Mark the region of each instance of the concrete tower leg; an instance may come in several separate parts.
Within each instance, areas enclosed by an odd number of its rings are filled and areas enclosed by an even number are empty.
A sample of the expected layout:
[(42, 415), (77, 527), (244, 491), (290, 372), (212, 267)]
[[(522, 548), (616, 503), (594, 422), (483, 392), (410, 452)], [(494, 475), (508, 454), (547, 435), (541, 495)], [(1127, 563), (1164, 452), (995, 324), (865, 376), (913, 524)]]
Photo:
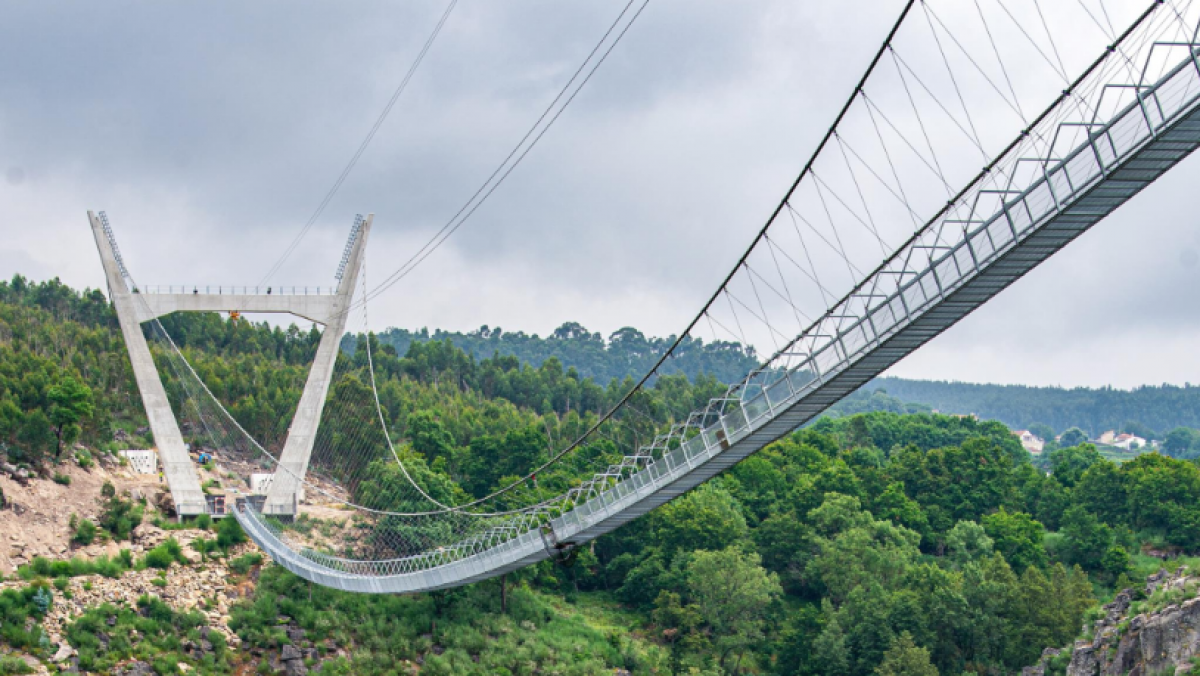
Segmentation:
[(141, 328), (140, 319), (145, 313), (140, 311), (133, 294), (126, 283), (126, 276), (110, 234), (94, 213), (89, 210), (88, 215), (105, 272), (111, 299), (114, 304), (142, 400), (156, 444), (163, 471), (174, 499), (177, 512), (181, 515), (192, 515), (206, 512), (206, 502), (195, 467), (189, 457), (180, 431)]
[(306, 474), (314, 445), (318, 426), (327, 396), (361, 265), (373, 217), (369, 215), (364, 221), (350, 247), (343, 274), (338, 286), (332, 312), (326, 322), (320, 343), (280, 458), (280, 466), (275, 473), (262, 511), (266, 514), (281, 515), (295, 515), (303, 495), (301, 481)]

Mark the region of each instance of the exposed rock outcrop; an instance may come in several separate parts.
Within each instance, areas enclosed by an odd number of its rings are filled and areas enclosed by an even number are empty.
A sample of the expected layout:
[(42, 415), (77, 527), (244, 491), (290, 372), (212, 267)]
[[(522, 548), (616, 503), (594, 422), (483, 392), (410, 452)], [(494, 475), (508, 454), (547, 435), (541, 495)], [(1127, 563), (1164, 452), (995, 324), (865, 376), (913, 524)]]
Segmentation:
[[(1187, 575), (1182, 566), (1174, 575), (1164, 570), (1150, 577), (1142, 595), (1148, 601), (1136, 602), (1134, 589), (1127, 589), (1119, 593), (1112, 602), (1104, 606), (1105, 615), (1091, 626), (1091, 638), (1077, 641), (1073, 647), (1066, 676), (1148, 676), (1162, 674), (1183, 674), (1192, 670), (1194, 659), (1200, 656), (1200, 599), (1197, 595), (1200, 578)], [(1051, 660), (1058, 655), (1059, 651), (1047, 651), (1038, 665), (1024, 669), (1021, 676), (1043, 676)]]

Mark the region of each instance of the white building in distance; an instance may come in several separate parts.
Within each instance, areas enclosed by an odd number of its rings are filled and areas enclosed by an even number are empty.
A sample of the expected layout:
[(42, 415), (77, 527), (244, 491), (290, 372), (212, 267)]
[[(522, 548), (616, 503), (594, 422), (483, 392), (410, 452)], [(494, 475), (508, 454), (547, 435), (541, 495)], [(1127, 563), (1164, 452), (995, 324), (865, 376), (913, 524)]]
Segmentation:
[(1019, 430), (1013, 432), (1019, 439), (1022, 446), (1031, 454), (1040, 454), (1043, 452), (1045, 441), (1027, 430)]

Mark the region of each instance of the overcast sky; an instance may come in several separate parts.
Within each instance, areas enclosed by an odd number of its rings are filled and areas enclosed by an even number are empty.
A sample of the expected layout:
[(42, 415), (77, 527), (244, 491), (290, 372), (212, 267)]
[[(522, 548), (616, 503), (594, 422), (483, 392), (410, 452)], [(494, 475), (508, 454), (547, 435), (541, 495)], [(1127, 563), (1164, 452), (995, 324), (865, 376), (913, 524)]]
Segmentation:
[[(85, 218), (87, 209), (107, 211), (132, 274), (143, 284), (257, 284), (306, 221), (370, 127), (446, 5), (442, 2), (258, 3), (45, 2), (9, 4), (0, 32), (0, 276), (59, 277), (71, 285), (103, 287), (102, 272)], [(371, 327), (473, 329), (483, 324), (544, 334), (567, 320), (606, 334), (629, 324), (655, 336), (678, 332), (715, 288), (802, 165), (899, 11), (901, 0), (849, 2), (654, 0), (581, 95), (495, 196), (416, 272), (370, 306)], [(452, 215), (495, 167), (576, 68), (624, 3), (461, 0), (438, 42), (348, 181), (272, 283), (329, 286), (354, 213), (376, 213), (368, 260), (368, 283), (396, 267)], [(1200, 159), (1193, 157), (995, 300), (892, 370), (893, 375), (966, 381), (1094, 386), (1200, 382), (1200, 234), (1196, 204)]]

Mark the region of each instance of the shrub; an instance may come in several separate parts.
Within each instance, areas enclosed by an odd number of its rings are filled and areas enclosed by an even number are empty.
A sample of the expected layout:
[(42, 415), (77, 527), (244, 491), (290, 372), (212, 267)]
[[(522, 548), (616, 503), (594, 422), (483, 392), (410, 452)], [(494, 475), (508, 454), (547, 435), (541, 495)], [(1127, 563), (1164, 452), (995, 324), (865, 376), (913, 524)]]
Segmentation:
[(169, 568), (174, 559), (162, 546), (149, 550), (143, 560), (146, 567), (165, 570)]
[(111, 482), (106, 480), (102, 486), (101, 491), (102, 497), (108, 498), (112, 498), (116, 496), (116, 491), (115, 487)]
[(38, 556), (31, 563), (18, 567), (17, 576), (25, 580), (31, 580), (41, 577), (72, 577), (96, 574), (109, 578), (117, 578), (124, 572), (132, 568), (132, 558), (127, 554), (128, 550), (122, 550), (122, 557), (115, 559), (102, 556), (91, 561), (77, 557), (67, 561), (52, 561)]
[(51, 607), (52, 593), (43, 586), (31, 586), (23, 589), (7, 589), (0, 593), (0, 635), (9, 647), (32, 651), (40, 647), (45, 636), (40, 626), (40, 620)]
[(216, 549), (215, 542), (202, 537), (196, 537), (191, 544), (192, 549), (201, 555), (201, 561), (207, 560), (208, 554)]
[(0, 657), (0, 676), (13, 676), (33, 673), (33, 670), (24, 660), (8, 655)]
[(231, 571), (239, 575), (245, 575), (255, 566), (261, 565), (263, 558), (261, 554), (255, 553), (250, 553), (232, 560), (228, 564)]
[(74, 527), (74, 531), (71, 537), (71, 541), (76, 544), (82, 546), (87, 546), (92, 544), (95, 540), (97, 532), (96, 526), (88, 519), (78, 519)]
[(71, 483), (71, 479), (68, 475), (56, 472), (53, 477), (54, 482), (60, 485), (69, 486)]
[(167, 570), (174, 561), (182, 564), (187, 564), (188, 560), (183, 554), (181, 545), (173, 536), (148, 552), (143, 560), (144, 566), (161, 570)]
[(195, 519), (194, 523), (195, 527), (204, 530), (208, 530), (212, 524), (212, 518), (207, 514), (200, 514)]
[(128, 540), (134, 527), (141, 523), (143, 515), (143, 509), (141, 505), (136, 505), (131, 501), (113, 495), (107, 499), (104, 509), (99, 519), (100, 525), (104, 530), (111, 534), (114, 539), (119, 541)]
[(217, 546), (222, 550), (226, 551), (233, 546), (247, 541), (247, 537), (235, 519), (231, 518), (225, 518), (220, 521), (217, 528)]

